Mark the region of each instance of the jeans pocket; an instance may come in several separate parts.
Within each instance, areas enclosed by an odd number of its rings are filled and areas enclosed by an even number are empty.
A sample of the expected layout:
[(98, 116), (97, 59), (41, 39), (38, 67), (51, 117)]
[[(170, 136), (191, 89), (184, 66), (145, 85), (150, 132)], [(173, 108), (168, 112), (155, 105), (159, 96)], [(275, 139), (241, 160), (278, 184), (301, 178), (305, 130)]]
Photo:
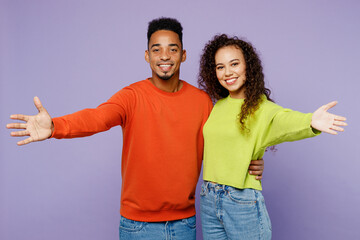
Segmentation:
[(190, 217), (182, 220), (183, 223), (187, 226), (192, 229), (196, 228), (196, 216), (192, 216), (194, 217)]
[(122, 216), (121, 216), (120, 220), (120, 224), (119, 228), (122, 230), (131, 232), (135, 232), (139, 231), (143, 228), (146, 223), (147, 222), (141, 222), (128, 219)]
[(247, 205), (255, 205), (256, 203), (256, 199), (254, 194), (251, 194), (253, 190), (249, 189), (242, 189), (230, 188), (228, 191), (228, 195), (231, 200), (237, 203)]

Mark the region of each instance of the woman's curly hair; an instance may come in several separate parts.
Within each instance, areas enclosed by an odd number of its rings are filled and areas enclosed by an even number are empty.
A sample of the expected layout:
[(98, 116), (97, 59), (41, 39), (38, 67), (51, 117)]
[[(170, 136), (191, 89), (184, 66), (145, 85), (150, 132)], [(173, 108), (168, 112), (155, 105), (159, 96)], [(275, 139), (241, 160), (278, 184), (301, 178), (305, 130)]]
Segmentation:
[(241, 108), (239, 116), (240, 125), (242, 130), (247, 129), (245, 125), (247, 118), (253, 114), (258, 108), (261, 101), (261, 96), (264, 94), (268, 100), (272, 101), (270, 98), (271, 91), (265, 87), (263, 69), (259, 58), (255, 50), (250, 43), (240, 39), (237, 37), (228, 37), (226, 34), (217, 35), (206, 44), (203, 50), (200, 62), (200, 70), (198, 78), (198, 83), (200, 88), (206, 91), (214, 102), (229, 95), (228, 90), (223, 87), (219, 82), (216, 75), (215, 54), (221, 48), (228, 46), (234, 46), (240, 49), (243, 53), (246, 65), (246, 79), (244, 84), (245, 88), (245, 96), (244, 103)]

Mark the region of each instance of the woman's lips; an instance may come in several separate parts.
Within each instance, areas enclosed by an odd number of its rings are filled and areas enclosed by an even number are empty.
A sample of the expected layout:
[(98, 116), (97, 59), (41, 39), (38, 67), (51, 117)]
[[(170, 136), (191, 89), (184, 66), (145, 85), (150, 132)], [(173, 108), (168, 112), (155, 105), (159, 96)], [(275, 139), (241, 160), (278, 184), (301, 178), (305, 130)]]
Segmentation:
[(238, 78), (232, 78), (225, 80), (225, 81), (227, 85), (231, 85), (235, 83), (237, 79)]

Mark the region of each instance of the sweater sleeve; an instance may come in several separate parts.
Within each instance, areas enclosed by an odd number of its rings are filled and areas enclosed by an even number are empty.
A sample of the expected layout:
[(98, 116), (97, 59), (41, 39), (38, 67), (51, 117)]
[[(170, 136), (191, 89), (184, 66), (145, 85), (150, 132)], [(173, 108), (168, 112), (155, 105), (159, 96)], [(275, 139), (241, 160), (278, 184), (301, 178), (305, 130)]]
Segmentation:
[(289, 109), (281, 107), (277, 105), (272, 103), (267, 103), (272, 105), (269, 110), (265, 110), (264, 113), (265, 119), (262, 120), (267, 123), (267, 125), (261, 137), (262, 143), (262, 148), (264, 148), (282, 143), (282, 142), (295, 141), (316, 136), (320, 134), (321, 132), (311, 127), (312, 113), (303, 113)]
[(51, 137), (59, 139), (64, 138), (86, 137), (103, 131), (109, 130), (110, 128), (118, 125), (125, 126), (128, 118), (132, 115), (132, 111), (134, 108), (136, 96), (132, 88), (126, 87), (115, 94), (106, 102), (93, 109), (86, 109), (67, 115), (61, 117), (53, 118), (54, 127), (54, 131)]

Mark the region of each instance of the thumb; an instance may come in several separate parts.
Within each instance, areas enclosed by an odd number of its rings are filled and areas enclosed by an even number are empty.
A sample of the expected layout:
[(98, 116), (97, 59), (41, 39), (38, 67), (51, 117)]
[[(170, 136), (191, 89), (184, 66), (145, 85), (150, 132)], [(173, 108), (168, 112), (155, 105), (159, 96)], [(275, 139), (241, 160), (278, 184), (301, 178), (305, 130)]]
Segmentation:
[(36, 95), (33, 100), (34, 100), (34, 103), (39, 112), (46, 111), (42, 104), (40, 100)]
[(338, 102), (337, 101), (333, 101), (325, 105), (324, 106), (324, 110), (326, 111), (335, 106)]

